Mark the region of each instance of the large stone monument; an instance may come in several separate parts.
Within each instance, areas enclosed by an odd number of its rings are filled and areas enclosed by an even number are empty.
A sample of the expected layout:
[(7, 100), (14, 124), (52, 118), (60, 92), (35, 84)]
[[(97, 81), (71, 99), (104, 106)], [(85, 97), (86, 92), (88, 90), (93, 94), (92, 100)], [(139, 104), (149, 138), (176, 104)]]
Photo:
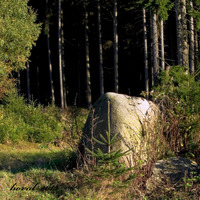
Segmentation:
[(152, 135), (153, 128), (157, 123), (159, 114), (159, 110), (157, 106), (152, 102), (140, 97), (133, 97), (121, 94), (118, 94), (109, 92), (100, 97), (94, 105), (93, 109), (91, 111), (83, 130), (83, 137), (81, 142), (82, 150), (86, 154), (88, 153), (82, 149), (86, 147), (93, 151), (95, 149), (100, 148), (104, 152), (108, 151), (107, 147), (97, 143), (93, 138), (95, 138), (101, 141), (100, 134), (102, 134), (106, 139), (106, 134), (110, 126), (111, 139), (116, 133), (120, 141), (116, 144), (112, 146), (112, 150), (115, 150), (121, 148), (123, 152), (130, 150), (130, 154), (123, 157), (123, 161), (129, 166), (135, 166), (139, 160), (143, 160), (144, 164), (151, 150), (150, 147), (149, 140), (147, 136), (150, 131)]

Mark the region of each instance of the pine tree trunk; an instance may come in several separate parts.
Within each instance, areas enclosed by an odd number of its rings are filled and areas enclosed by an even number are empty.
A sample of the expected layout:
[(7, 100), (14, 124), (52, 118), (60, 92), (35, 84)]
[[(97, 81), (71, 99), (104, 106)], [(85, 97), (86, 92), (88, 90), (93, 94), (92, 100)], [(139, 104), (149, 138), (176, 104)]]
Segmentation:
[(158, 42), (158, 35), (157, 18), (157, 14), (154, 12), (151, 17), (152, 23), (152, 52), (153, 68), (153, 84), (154, 86), (155, 82), (157, 79), (159, 72), (159, 62), (158, 57), (159, 59)]
[[(53, 85), (52, 70), (51, 54), (50, 43), (50, 34), (49, 27), (49, 23), (48, 21), (46, 22), (47, 24), (47, 40), (48, 56), (49, 72), (50, 87), (51, 91), (51, 99), (52, 103), (55, 103), (54, 87)], [(48, 0), (46, 0), (46, 20), (47, 20), (47, 16), (48, 12), (47, 14), (48, 4)]]
[(162, 19), (160, 21), (160, 36), (161, 50), (161, 66), (162, 70), (165, 70), (165, 63), (164, 48), (164, 23)]
[(119, 92), (119, 88), (118, 71), (118, 33), (117, 29), (118, 23), (117, 18), (118, 14), (117, 7), (117, 0), (114, 0), (113, 17), (114, 17), (113, 20), (113, 26), (114, 42), (114, 90), (117, 94)]
[(178, 61), (178, 65), (187, 67), (186, 73), (188, 73), (189, 58), (188, 43), (188, 37), (187, 26), (186, 9), (186, 0), (177, 0), (175, 1), (176, 13), (176, 17), (177, 35), (177, 51)]
[(58, 55), (59, 59), (59, 71), (60, 87), (60, 99), (61, 109), (64, 110), (64, 103), (63, 88), (63, 76), (62, 55), (62, 45), (61, 30), (62, 29), (61, 24), (61, 0), (58, 0), (58, 49), (59, 57)]
[(198, 62), (198, 51), (199, 53), (198, 48), (199, 50), (198, 43), (198, 33), (195, 29), (195, 64), (199, 63)]
[(80, 64), (80, 58), (79, 60), (80, 54), (79, 52), (80, 46), (78, 42), (77, 48), (78, 50), (77, 49), (78, 53), (78, 59), (77, 57), (78, 64), (78, 68), (77, 72), (78, 70), (77, 74), (78, 72), (77, 78), (78, 76), (77, 90), (78, 102), (80, 106), (81, 102), (81, 79)]
[[(189, 21), (190, 30), (190, 44), (189, 55), (189, 59), (190, 73), (193, 74), (194, 74), (195, 70), (195, 46), (194, 41), (195, 43), (194, 32), (194, 19), (191, 15), (190, 18), (190, 23)], [(190, 2), (191, 9), (192, 7), (193, 9), (193, 4), (192, 0)]]
[(104, 94), (104, 81), (103, 66), (103, 54), (102, 39), (101, 23), (101, 9), (100, 0), (98, 0), (98, 27), (99, 43), (99, 71), (100, 87), (100, 96)]
[(143, 7), (143, 28), (144, 44), (144, 63), (145, 67), (144, 65), (145, 77), (145, 90), (147, 95), (146, 96), (147, 100), (149, 97), (149, 84), (148, 69), (148, 53), (147, 38), (147, 31), (146, 16), (146, 11)]
[(92, 99), (91, 94), (91, 87), (90, 72), (90, 64), (89, 49), (89, 39), (88, 34), (89, 30), (88, 21), (88, 13), (86, 9), (85, 11), (85, 41), (86, 57), (86, 76), (87, 92), (86, 96), (87, 100), (87, 104), (88, 108), (90, 108)]
[(61, 46), (62, 62), (63, 78), (63, 92), (64, 108), (68, 107), (67, 106), (67, 91), (66, 82), (65, 69), (66, 65), (65, 67), (64, 52), (64, 25), (63, 20), (64, 22), (64, 15), (62, 7), (61, 10)]

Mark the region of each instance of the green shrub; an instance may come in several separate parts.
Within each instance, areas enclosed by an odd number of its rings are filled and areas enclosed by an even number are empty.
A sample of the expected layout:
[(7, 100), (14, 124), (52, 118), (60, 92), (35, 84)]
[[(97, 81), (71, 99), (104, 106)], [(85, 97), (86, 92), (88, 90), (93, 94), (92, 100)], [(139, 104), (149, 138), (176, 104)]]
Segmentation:
[(4, 142), (9, 141), (16, 142), (20, 140), (24, 140), (36, 142), (50, 142), (56, 139), (61, 138), (63, 129), (61, 122), (59, 120), (57, 113), (57, 108), (54, 106), (49, 106), (45, 109), (40, 105), (36, 106), (34, 102), (31, 102), (31, 104), (27, 104), (25, 99), (21, 96), (15, 95), (17, 94), (13, 94), (4, 98), (3, 103), (0, 108), (2, 113), (0, 119), (0, 142)]
[(160, 105), (160, 107), (165, 116), (166, 121), (165, 128), (165, 134), (172, 147), (174, 151), (178, 152), (191, 150), (191, 148), (197, 147), (200, 140), (199, 136), (200, 126), (199, 120), (200, 116), (199, 114), (200, 110), (200, 81), (196, 79), (199, 72), (198, 70), (195, 75), (187, 74), (184, 67), (178, 66), (172, 66), (169, 71), (162, 71), (159, 80), (159, 84), (155, 87), (154, 87), (152, 92), (151, 92), (153, 100)]

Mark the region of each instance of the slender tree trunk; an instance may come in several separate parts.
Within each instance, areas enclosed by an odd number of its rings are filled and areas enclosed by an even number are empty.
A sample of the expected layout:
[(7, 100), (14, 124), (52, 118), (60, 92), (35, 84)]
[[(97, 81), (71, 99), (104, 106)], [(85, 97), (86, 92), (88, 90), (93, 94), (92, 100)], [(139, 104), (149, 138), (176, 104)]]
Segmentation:
[(101, 23), (101, 7), (100, 0), (98, 0), (98, 28), (99, 44), (99, 71), (100, 87), (100, 96), (104, 94), (104, 81), (103, 66), (103, 54), (102, 39)]
[(60, 97), (61, 109), (64, 110), (64, 102), (63, 87), (63, 73), (62, 58), (62, 44), (61, 29), (62, 29), (61, 24), (61, 0), (58, 0), (58, 49), (59, 57), (58, 55), (59, 59), (59, 71), (60, 87)]
[(30, 71), (29, 62), (27, 62), (27, 96), (28, 102), (29, 104), (31, 100), (30, 87)]
[(164, 23), (162, 18), (160, 21), (160, 36), (161, 50), (161, 66), (162, 70), (165, 70), (165, 60), (164, 51), (165, 53), (164, 48)]
[[(177, 49), (178, 61), (178, 65), (182, 66), (186, 66), (187, 68), (188, 69), (189, 61), (188, 41), (187, 23), (186, 12), (186, 0), (175, 0), (176, 13), (176, 17), (177, 35)], [(185, 72), (188, 73), (188, 70)]]
[(151, 17), (152, 23), (152, 53), (153, 59), (152, 57), (153, 61), (153, 84), (154, 86), (155, 82), (157, 79), (159, 72), (159, 59), (158, 61), (159, 56), (158, 39), (158, 35), (157, 18), (157, 14), (154, 12), (153, 12)]
[[(52, 103), (55, 103), (54, 87), (53, 85), (52, 70), (51, 54), (50, 43), (50, 34), (49, 27), (49, 23), (48, 21), (46, 22), (47, 24), (47, 40), (48, 56), (49, 72), (50, 87), (51, 91), (51, 99)], [(48, 3), (48, 0), (46, 0), (46, 20), (49, 20), (47, 18)]]
[(198, 43), (198, 33), (199, 32), (195, 31), (195, 64), (199, 63), (198, 62), (198, 48), (199, 50)]
[(149, 97), (149, 84), (148, 69), (148, 53), (147, 38), (147, 31), (146, 16), (146, 11), (143, 7), (143, 28), (144, 44), (144, 62), (145, 78), (145, 90), (147, 95), (146, 96), (147, 100)]
[(85, 12), (85, 41), (86, 57), (86, 77), (87, 91), (87, 95), (86, 93), (87, 99), (87, 103), (88, 109), (91, 105), (92, 100), (91, 93), (91, 87), (90, 72), (90, 64), (89, 49), (89, 39), (88, 34), (89, 30), (88, 21), (88, 13), (86, 9)]
[(150, 50), (151, 60), (151, 87), (154, 86), (154, 74), (153, 59), (153, 44), (152, 40), (153, 36), (153, 33), (152, 28), (153, 30), (152, 26), (153, 28), (152, 20), (153, 22), (152, 17), (152, 12), (150, 9), (150, 27), (151, 33), (150, 31), (151, 37), (151, 46)]
[(197, 31), (197, 46), (196, 44), (197, 48), (197, 60), (199, 63), (200, 59), (200, 31)]
[(118, 33), (117, 29), (118, 25), (117, 16), (118, 16), (117, 5), (117, 0), (114, 0), (113, 17), (114, 17), (113, 20), (113, 26), (114, 42), (114, 90), (117, 94), (119, 92), (119, 88), (118, 71)]
[(61, 10), (61, 48), (62, 58), (62, 62), (63, 78), (63, 92), (64, 104), (64, 108), (68, 107), (67, 106), (67, 94), (66, 79), (65, 72), (66, 72), (65, 68), (66, 68), (65, 64), (64, 53), (64, 21), (63, 23), (64, 19), (64, 15), (62, 7)]
[[(194, 74), (195, 70), (195, 45), (194, 30), (194, 20), (193, 16), (190, 16), (190, 20), (189, 24), (190, 28), (190, 44), (189, 55), (189, 59), (190, 73), (193, 74)], [(192, 0), (190, 2), (191, 9), (192, 7), (193, 9), (193, 4)]]
[(81, 100), (81, 81), (80, 76), (81, 78), (80, 73), (81, 75), (80, 70), (80, 58), (79, 60), (80, 55), (79, 51), (80, 47), (79, 46), (80, 46), (78, 42), (78, 46), (77, 50), (78, 49), (77, 53), (78, 51), (78, 56), (77, 60), (78, 64), (78, 73), (77, 71), (78, 75), (78, 83), (77, 87), (78, 95), (78, 102), (80, 106)]
[(49, 70), (49, 77), (50, 83), (51, 95), (51, 99), (52, 103), (55, 103), (55, 99), (54, 88), (52, 74), (52, 67), (51, 56), (50, 41), (50, 35), (48, 30), (47, 36), (47, 40), (48, 52), (48, 56)]

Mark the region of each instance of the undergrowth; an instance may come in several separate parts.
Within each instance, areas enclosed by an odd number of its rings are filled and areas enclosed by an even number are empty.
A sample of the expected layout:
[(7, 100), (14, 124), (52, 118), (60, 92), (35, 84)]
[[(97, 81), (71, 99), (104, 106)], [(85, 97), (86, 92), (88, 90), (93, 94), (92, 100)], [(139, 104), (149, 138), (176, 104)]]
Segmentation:
[(83, 109), (73, 108), (67, 109), (64, 113), (60, 114), (60, 109), (54, 105), (50, 105), (46, 107), (31, 101), (28, 105), (25, 98), (14, 93), (6, 97), (5, 97), (0, 105), (0, 143), (6, 143), (13, 142), (26, 141), (40, 143), (45, 143), (47, 144), (53, 142), (59, 145), (60, 141), (66, 138), (79, 139), (81, 134), (81, 131), (85, 122), (88, 112), (83, 112)]
[[(200, 105), (200, 83), (198, 80), (198, 74), (192, 75), (186, 74), (183, 67), (175, 66), (168, 71), (163, 71), (160, 76), (159, 83), (151, 93), (152, 100), (158, 104), (163, 115), (158, 121), (158, 125), (149, 127), (149, 138), (144, 139), (152, 141), (148, 145), (149, 154), (148, 162), (138, 167), (128, 168), (120, 162), (120, 158), (128, 154), (119, 149), (112, 150), (112, 145), (119, 141), (117, 136), (110, 137), (110, 126), (108, 129), (106, 136), (101, 135), (99, 140), (92, 138), (93, 142), (106, 146), (109, 151), (105, 153), (98, 149), (88, 149), (89, 159), (80, 167), (77, 162), (77, 150), (86, 118), (88, 114), (87, 110), (74, 107), (70, 107), (61, 113), (59, 109), (52, 105), (47, 107), (43, 107), (32, 102), (27, 105), (25, 99), (15, 94), (5, 98), (0, 106), (0, 140), (1, 144), (0, 161), (0, 199), (44, 199), (51, 200), (55, 199), (78, 200), (91, 200), (95, 199), (102, 200), (106, 199), (143, 200), (170, 199), (179, 200), (193, 199), (195, 200), (200, 199), (200, 179), (198, 175), (195, 175), (191, 178), (185, 178), (185, 187), (180, 190), (176, 190), (172, 187), (167, 187), (166, 190), (149, 193), (146, 187), (146, 182), (151, 175), (151, 168), (155, 161), (170, 156), (179, 155), (189, 157), (199, 162), (200, 146), (200, 139), (199, 135), (200, 129), (199, 117)], [(21, 190), (20, 188), (30, 188), (37, 184), (36, 190)], [(14, 184), (19, 187), (18, 191), (11, 189)], [(51, 186), (55, 188), (50, 190)]]
[(198, 69), (194, 75), (185, 72), (185, 68), (180, 66), (173, 66), (168, 70), (162, 72), (159, 78), (159, 84), (153, 88), (155, 89), (151, 93), (153, 101), (158, 104), (162, 113), (164, 117), (164, 128), (163, 132), (167, 140), (169, 145), (169, 149), (176, 154), (183, 155), (191, 157), (196, 158), (197, 162), (200, 162), (199, 158), (200, 148), (200, 135), (199, 137), (200, 129), (200, 88), (199, 71)]

